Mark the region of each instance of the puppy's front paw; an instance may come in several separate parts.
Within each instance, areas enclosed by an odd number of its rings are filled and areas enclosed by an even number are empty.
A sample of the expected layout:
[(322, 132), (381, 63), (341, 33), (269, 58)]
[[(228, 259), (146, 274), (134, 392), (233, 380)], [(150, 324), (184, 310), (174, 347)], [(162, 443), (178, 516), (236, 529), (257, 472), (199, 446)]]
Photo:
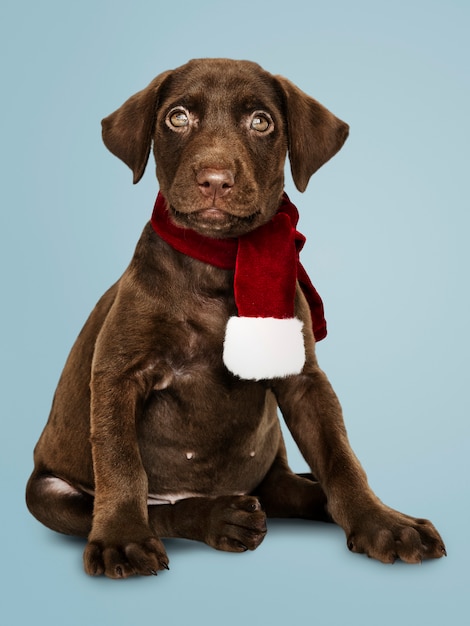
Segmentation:
[(234, 552), (242, 552), (256, 549), (263, 540), (267, 532), (266, 523), (266, 515), (262, 510), (257, 498), (250, 496), (224, 496), (216, 499), (211, 511), (209, 527), (205, 540), (207, 544), (219, 550)]
[(364, 553), (385, 563), (392, 563), (398, 559), (408, 563), (421, 563), (424, 559), (439, 558), (446, 555), (446, 551), (443, 541), (438, 532), (430, 521), (411, 517), (385, 507), (382, 509), (374, 510), (354, 525), (347, 538), (348, 547), (352, 552)]
[(162, 542), (154, 536), (140, 541), (124, 541), (117, 543), (102, 541), (90, 541), (87, 545), (83, 554), (85, 571), (91, 575), (105, 575), (111, 578), (126, 578), (132, 575), (156, 575), (161, 569), (168, 569), (168, 559)]

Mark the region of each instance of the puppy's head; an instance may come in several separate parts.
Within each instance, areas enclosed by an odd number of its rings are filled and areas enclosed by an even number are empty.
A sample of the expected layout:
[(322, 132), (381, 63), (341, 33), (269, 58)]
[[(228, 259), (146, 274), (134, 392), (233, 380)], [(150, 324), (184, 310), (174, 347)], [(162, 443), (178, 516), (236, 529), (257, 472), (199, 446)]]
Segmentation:
[(200, 59), (159, 75), (145, 89), (131, 97), (119, 109), (103, 120), (103, 139), (106, 146), (133, 170), (135, 184), (143, 176), (153, 142), (157, 176), (161, 190), (168, 202), (173, 220), (180, 225), (212, 237), (231, 237), (243, 234), (269, 220), (278, 208), (284, 185), (284, 164), (288, 152), (294, 181), (299, 191), (304, 191), (312, 174), (341, 148), (348, 135), (348, 126), (315, 100), (307, 95), (285, 78), (271, 75), (255, 63), (222, 59)]

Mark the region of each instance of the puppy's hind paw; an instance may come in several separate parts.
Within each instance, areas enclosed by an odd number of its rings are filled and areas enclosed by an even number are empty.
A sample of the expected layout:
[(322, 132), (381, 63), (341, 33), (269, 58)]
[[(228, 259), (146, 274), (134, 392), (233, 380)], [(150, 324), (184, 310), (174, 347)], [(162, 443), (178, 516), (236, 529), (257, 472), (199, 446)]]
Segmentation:
[(266, 516), (257, 499), (252, 496), (224, 496), (216, 499), (210, 516), (209, 528), (205, 539), (206, 543), (219, 550), (234, 552), (243, 552), (256, 549), (262, 542), (267, 532), (266, 523)]

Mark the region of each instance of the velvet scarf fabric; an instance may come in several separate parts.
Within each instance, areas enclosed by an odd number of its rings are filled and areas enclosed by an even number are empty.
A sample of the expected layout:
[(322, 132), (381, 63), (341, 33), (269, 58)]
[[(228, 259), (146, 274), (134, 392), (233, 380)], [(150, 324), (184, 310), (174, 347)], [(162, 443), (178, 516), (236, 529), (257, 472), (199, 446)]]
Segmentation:
[[(166, 199), (159, 192), (154, 208), (151, 220), (152, 227), (161, 238), (179, 252), (222, 269), (234, 271), (234, 294), (239, 318), (256, 325), (251, 332), (259, 338), (262, 319), (275, 324), (260, 345), (260, 350), (265, 352), (268, 359), (276, 358), (284, 364), (289, 361), (289, 349), (290, 333), (284, 339), (279, 320), (300, 321), (295, 319), (294, 305), (296, 281), (298, 281), (309, 304), (313, 331), (317, 342), (326, 337), (326, 326), (322, 301), (299, 260), (299, 254), (305, 242), (305, 237), (296, 230), (298, 212), (285, 193), (277, 212), (269, 222), (238, 238), (216, 239), (206, 237), (192, 230), (175, 225), (170, 218)], [(299, 373), (301, 367), (299, 357), (297, 365), (281, 365), (267, 376), (262, 365), (259, 372), (248, 372), (244, 364), (241, 372), (233, 372), (242, 377), (258, 379)], [(231, 341), (237, 345), (241, 360), (252, 359), (256, 346), (247, 344), (238, 331)], [(271, 352), (273, 344), (282, 343), (278, 356)], [(230, 333), (226, 337), (225, 353), (230, 352)], [(240, 354), (245, 347), (250, 350), (250, 357), (244, 357)], [(232, 318), (228, 324), (242, 324)], [(304, 350), (302, 342), (302, 359)], [(241, 334), (246, 335), (244, 329)]]

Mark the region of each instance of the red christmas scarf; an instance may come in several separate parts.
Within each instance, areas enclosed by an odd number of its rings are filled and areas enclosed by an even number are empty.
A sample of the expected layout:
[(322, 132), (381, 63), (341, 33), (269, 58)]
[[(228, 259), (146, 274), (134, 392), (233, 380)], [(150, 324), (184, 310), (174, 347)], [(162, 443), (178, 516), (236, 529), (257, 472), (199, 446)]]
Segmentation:
[(294, 306), (296, 283), (298, 281), (310, 307), (313, 333), (317, 342), (327, 335), (322, 301), (299, 260), (299, 254), (305, 242), (305, 237), (295, 229), (299, 216), (296, 208), (284, 193), (279, 210), (269, 222), (238, 238), (216, 239), (205, 237), (192, 230), (175, 225), (171, 220), (165, 198), (159, 192), (151, 219), (155, 232), (177, 251), (225, 270), (234, 270), (234, 292), (238, 315), (228, 319), (224, 344), (224, 363), (230, 371), (241, 378), (255, 380), (274, 378), (300, 373), (306, 360), (302, 331), (302, 322), (295, 317)]

